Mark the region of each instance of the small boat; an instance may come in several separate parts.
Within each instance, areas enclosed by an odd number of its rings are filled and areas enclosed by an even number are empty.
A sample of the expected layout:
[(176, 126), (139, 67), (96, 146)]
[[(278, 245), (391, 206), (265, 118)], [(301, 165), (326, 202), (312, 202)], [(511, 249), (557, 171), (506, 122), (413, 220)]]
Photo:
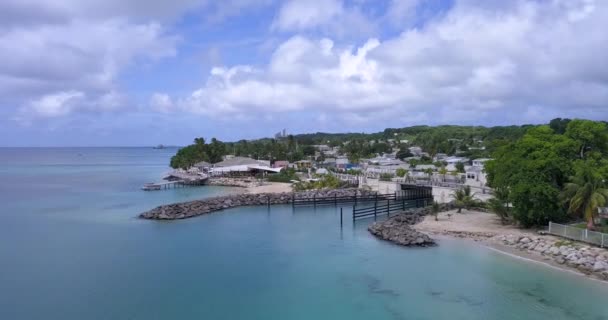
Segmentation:
[(161, 144), (160, 144), (157, 146), (153, 147), (153, 149), (165, 149), (165, 146)]

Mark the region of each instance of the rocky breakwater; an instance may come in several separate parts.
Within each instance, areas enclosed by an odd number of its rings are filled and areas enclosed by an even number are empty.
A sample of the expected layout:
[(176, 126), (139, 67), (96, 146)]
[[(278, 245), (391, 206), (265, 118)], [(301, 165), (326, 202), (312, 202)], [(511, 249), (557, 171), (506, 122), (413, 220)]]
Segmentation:
[(578, 243), (546, 237), (523, 236), (509, 235), (502, 235), (495, 238), (504, 245), (510, 246), (529, 253), (542, 256), (546, 260), (550, 260), (557, 263), (577, 270), (582, 273), (604, 280), (608, 280), (608, 250), (601, 248), (593, 247)]
[(339, 189), (337, 190), (323, 190), (302, 192), (276, 193), (246, 194), (229, 195), (188, 202), (160, 206), (139, 215), (139, 218), (157, 220), (173, 220), (189, 218), (225, 209), (243, 206), (249, 206), (283, 204), (291, 203), (293, 199), (309, 199), (325, 197), (351, 197), (355, 195), (361, 196), (370, 195), (367, 191), (355, 189)]
[(435, 241), (425, 234), (417, 231), (412, 226), (422, 221), (425, 215), (429, 213), (429, 208), (422, 208), (420, 209), (414, 209), (405, 211), (382, 222), (375, 223), (368, 228), (369, 232), (381, 239), (385, 240), (404, 246), (413, 246), (426, 247), (436, 245)]

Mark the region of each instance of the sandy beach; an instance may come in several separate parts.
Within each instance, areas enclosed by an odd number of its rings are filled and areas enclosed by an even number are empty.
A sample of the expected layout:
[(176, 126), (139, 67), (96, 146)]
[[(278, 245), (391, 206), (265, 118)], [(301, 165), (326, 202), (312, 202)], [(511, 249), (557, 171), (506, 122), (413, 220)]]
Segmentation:
[[(596, 275), (590, 274), (589, 270), (582, 270), (566, 263), (558, 263), (553, 255), (542, 254), (537, 251), (518, 248), (516, 244), (505, 244), (505, 238), (523, 238), (536, 239), (548, 243), (564, 242), (563, 238), (547, 235), (540, 235), (537, 230), (527, 229), (522, 229), (509, 225), (503, 225), (498, 217), (491, 213), (464, 210), (458, 214), (455, 210), (440, 213), (436, 222), (434, 216), (428, 216), (420, 223), (415, 225), (415, 229), (433, 236), (439, 240), (446, 237), (463, 239), (463, 241), (472, 241), (507, 255), (566, 271), (600, 280), (608, 284), (606, 280)], [(575, 243), (571, 246), (584, 249), (608, 256), (608, 250), (592, 247), (582, 243)]]
[(245, 191), (247, 193), (253, 194), (266, 193), (275, 193), (292, 192), (291, 183), (269, 182), (264, 182), (264, 184), (259, 186), (255, 186), (247, 187)]

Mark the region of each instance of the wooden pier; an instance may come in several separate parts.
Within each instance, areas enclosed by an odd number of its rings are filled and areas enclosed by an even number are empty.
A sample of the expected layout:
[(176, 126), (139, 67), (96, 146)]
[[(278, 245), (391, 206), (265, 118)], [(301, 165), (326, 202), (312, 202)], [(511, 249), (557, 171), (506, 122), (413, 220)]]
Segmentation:
[(175, 188), (181, 188), (204, 185), (209, 176), (203, 175), (198, 175), (196, 176), (183, 174), (174, 172), (169, 175), (169, 177), (178, 178), (177, 180), (148, 183), (144, 184), (141, 189), (145, 191), (154, 191), (170, 189)]

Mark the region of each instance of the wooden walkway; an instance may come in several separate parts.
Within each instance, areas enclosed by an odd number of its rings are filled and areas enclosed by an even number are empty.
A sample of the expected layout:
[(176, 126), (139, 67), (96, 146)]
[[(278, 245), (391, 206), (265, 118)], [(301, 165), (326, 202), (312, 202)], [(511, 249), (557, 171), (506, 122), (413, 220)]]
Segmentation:
[(208, 176), (194, 176), (186, 174), (181, 175), (175, 172), (169, 175), (178, 178), (179, 180), (148, 183), (144, 184), (141, 189), (145, 191), (153, 191), (164, 190), (174, 188), (180, 188), (205, 185), (204, 184), (208, 178)]

